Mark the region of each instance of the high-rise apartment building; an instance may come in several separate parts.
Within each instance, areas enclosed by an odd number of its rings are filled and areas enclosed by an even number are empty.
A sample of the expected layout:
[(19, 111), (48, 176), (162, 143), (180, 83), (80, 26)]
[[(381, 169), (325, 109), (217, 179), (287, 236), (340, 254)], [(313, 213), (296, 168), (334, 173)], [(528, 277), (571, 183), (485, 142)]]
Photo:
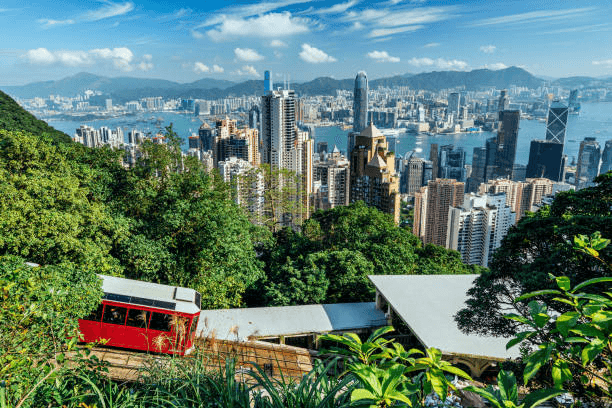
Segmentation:
[(264, 177), (261, 171), (245, 160), (235, 157), (231, 157), (218, 163), (218, 168), (223, 180), (231, 186), (233, 190), (234, 201), (248, 211), (250, 220), (255, 223), (261, 223), (264, 212)]
[(582, 187), (591, 185), (594, 179), (599, 173), (599, 167), (601, 155), (600, 145), (594, 137), (586, 137), (581, 143), (578, 157), (578, 161), (576, 173), (576, 186)]
[(348, 159), (340, 153), (338, 148), (335, 146), (330, 154), (326, 154), (325, 160), (315, 161), (313, 165), (313, 191), (314, 201), (313, 205), (315, 210), (325, 210), (340, 206), (349, 205), (349, 200), (350, 168)]
[[(261, 162), (269, 165), (274, 170), (285, 169), (293, 172), (300, 176), (301, 182), (297, 188), (298, 196), (293, 198), (302, 202), (303, 211), (300, 211), (299, 221), (293, 216), (289, 219), (283, 215), (277, 214), (280, 218), (287, 219), (287, 222), (283, 221), (283, 225), (296, 225), (309, 216), (312, 190), (313, 141), (308, 132), (300, 131), (297, 126), (296, 113), (297, 100), (293, 90), (284, 89), (272, 90), (271, 75), (266, 75), (265, 93), (262, 97), (261, 110)], [(284, 181), (279, 180), (279, 189)]]
[(460, 252), (463, 262), (467, 264), (477, 264), (486, 268), (494, 251), (501, 246), (501, 241), (515, 221), (515, 214), (506, 203), (506, 193), (483, 195), (467, 194), (461, 207), (451, 207), (449, 211), (448, 228), (446, 247)]
[(464, 194), (464, 183), (449, 179), (437, 179), (429, 181), (425, 192), (419, 192), (415, 201), (415, 220), (413, 224), (413, 230), (415, 234), (422, 237), (424, 243), (432, 243), (438, 245), (445, 246), (448, 224), (449, 207), (456, 207), (462, 205)]
[(360, 200), (364, 201), (367, 205), (375, 207), (382, 211), (393, 215), (395, 222), (399, 222), (400, 199), (399, 194), (399, 180), (395, 171), (395, 154), (389, 151), (385, 136), (373, 125), (371, 124), (355, 138), (355, 144), (350, 157), (350, 201), (355, 202)]
[(259, 133), (257, 129), (244, 128), (238, 129), (236, 125), (236, 120), (226, 119), (216, 121), (215, 136), (213, 140), (213, 148), (212, 146), (214, 164), (217, 166), (219, 162), (224, 161), (233, 156), (246, 161), (255, 166), (260, 164), (259, 145)]
[(563, 145), (565, 140), (566, 131), (568, 115), (569, 111), (567, 106), (557, 100), (550, 105), (547, 119), (546, 140)]
[(536, 211), (545, 196), (552, 194), (554, 182), (548, 179), (542, 178), (529, 178), (524, 182), (518, 182), (505, 179), (490, 180), (486, 183), (481, 184), (479, 188), (479, 194), (493, 194), (506, 193), (506, 203), (516, 215), (516, 223), (524, 215), (526, 211)]
[(368, 80), (365, 71), (361, 71), (356, 75), (355, 81), (353, 105), (353, 132), (360, 133), (367, 127), (368, 107)]
[[(500, 114), (504, 111), (509, 109), (509, 97), (507, 91), (508, 90), (501, 90), (500, 95), (498, 102), (498, 111)], [(501, 118), (500, 116), (500, 120), (501, 122)]]
[(417, 157), (411, 156), (408, 160), (404, 160), (405, 166), (401, 176), (401, 191), (406, 194), (413, 195), (423, 186), (423, 179), (425, 167), (425, 160)]
[(428, 188), (427, 186), (420, 188), (414, 195), (413, 226), (413, 234), (420, 238), (424, 242), (425, 238), (426, 224), (427, 220)]

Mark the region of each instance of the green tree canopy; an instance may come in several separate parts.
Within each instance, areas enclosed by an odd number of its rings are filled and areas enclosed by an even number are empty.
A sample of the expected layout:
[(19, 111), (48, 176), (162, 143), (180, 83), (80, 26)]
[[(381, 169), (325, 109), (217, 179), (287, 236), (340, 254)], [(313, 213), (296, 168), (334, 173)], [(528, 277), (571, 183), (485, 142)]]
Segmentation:
[(0, 256), (0, 352), (0, 375), (10, 406), (26, 398), (32, 390), (46, 382), (52, 383), (65, 369), (62, 363), (66, 357), (65, 352), (71, 350), (78, 340), (78, 319), (87, 315), (96, 308), (101, 299), (101, 282), (93, 272), (69, 267), (48, 266), (40, 267), (27, 265), (22, 258), (11, 256)]
[(331, 210), (317, 212), (303, 224), (302, 232), (284, 229), (274, 235), (274, 243), (262, 251), (262, 259), (265, 263), (266, 276), (249, 294), (247, 303), (251, 305), (285, 305), (328, 302), (328, 303), (366, 301), (373, 299), (374, 289), (366, 276), (374, 274), (442, 274), (475, 273), (480, 269), (462, 263), (458, 252), (431, 245), (422, 246), (420, 240), (407, 229), (395, 226), (391, 216), (359, 202), (348, 206), (337, 207)]
[(13, 254), (44, 265), (53, 265), (67, 263), (93, 268), (100, 273), (119, 273), (121, 268), (118, 263), (109, 253), (114, 244), (124, 238), (127, 232), (125, 223), (120, 219), (111, 216), (105, 204), (94, 199), (88, 185), (93, 184), (96, 174), (94, 170), (67, 160), (60, 147), (52, 145), (48, 139), (23, 132), (0, 130), (0, 254)]
[[(571, 240), (578, 235), (589, 235), (594, 231), (600, 231), (603, 237), (612, 237), (612, 171), (597, 178), (595, 187), (559, 193), (550, 207), (544, 207), (534, 214), (529, 213), (521, 219), (516, 227), (512, 227), (493, 257), (489, 271), (483, 272), (469, 292), (468, 306), (460, 311), (456, 317), (459, 326), (463, 331), (495, 335), (513, 335), (516, 330), (516, 323), (503, 317), (504, 313), (515, 307), (514, 300), (522, 293), (555, 287), (548, 277), (549, 273), (559, 276), (568, 276), (572, 282), (581, 282), (593, 278), (605, 276), (606, 271), (601, 262), (585, 254), (575, 251)], [(610, 263), (612, 256), (611, 248), (607, 248), (599, 254), (605, 262)], [(520, 308), (524, 313), (528, 313), (526, 304), (519, 303), (515, 306)]]

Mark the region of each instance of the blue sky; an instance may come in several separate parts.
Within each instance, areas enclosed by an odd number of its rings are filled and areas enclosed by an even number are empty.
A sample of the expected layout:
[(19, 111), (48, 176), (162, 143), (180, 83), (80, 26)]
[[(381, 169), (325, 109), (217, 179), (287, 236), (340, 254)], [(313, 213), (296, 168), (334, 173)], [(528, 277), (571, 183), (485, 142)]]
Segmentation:
[(60, 78), (83, 71), (109, 76), (128, 76), (160, 78), (186, 82), (208, 77), (238, 81), (263, 77), (263, 70), (270, 69), (278, 77), (288, 76), (296, 80), (307, 80), (322, 76), (341, 78), (353, 77), (358, 70), (365, 70), (370, 78), (435, 70), (468, 70), (485, 67), (496, 69), (511, 65), (520, 66), (539, 76), (558, 77), (575, 75), (612, 76), (612, 3), (608, 1), (494, 0), (437, 1), (433, 0), (333, 1), (322, 0), (214, 1), (153, 2), (149, 1), (76, 1), (66, 0), (44, 1), (0, 0), (0, 86)]

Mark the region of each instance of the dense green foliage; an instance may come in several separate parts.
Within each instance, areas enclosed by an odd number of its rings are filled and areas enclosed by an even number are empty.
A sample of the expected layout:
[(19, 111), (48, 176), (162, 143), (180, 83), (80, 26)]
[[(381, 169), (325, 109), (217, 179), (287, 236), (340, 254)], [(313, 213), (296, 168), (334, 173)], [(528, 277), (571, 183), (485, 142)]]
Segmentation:
[(69, 369), (63, 363), (67, 356), (66, 353), (74, 348), (78, 339), (78, 318), (85, 316), (99, 304), (101, 295), (100, 282), (93, 271), (66, 267), (53, 266), (37, 267), (26, 265), (22, 259), (12, 256), (1, 256), (0, 261), (0, 359), (0, 377), (2, 384), (0, 391), (9, 406), (17, 405), (44, 383), (60, 382)]
[[(521, 293), (544, 289), (553, 289), (557, 286), (549, 280), (549, 273), (559, 276), (567, 276), (572, 282), (579, 282), (594, 278), (605, 276), (608, 272), (602, 262), (585, 253), (575, 251), (572, 244), (569, 240), (578, 235), (588, 235), (593, 231), (600, 231), (603, 236), (608, 237), (612, 236), (612, 171), (597, 178), (598, 185), (575, 192), (571, 191), (558, 194), (550, 207), (545, 207), (534, 214), (528, 214), (520, 220), (517, 226), (512, 228), (504, 239), (500, 248), (496, 251), (489, 270), (483, 272), (469, 292), (468, 307), (460, 311), (456, 317), (461, 330), (496, 335), (513, 335), (517, 329), (517, 322), (502, 318), (505, 311), (516, 306), (524, 316), (529, 314), (528, 306), (525, 302), (513, 303)], [(612, 249), (608, 247), (600, 252), (600, 257), (607, 263), (612, 262)], [(565, 312), (563, 304), (551, 304), (550, 307), (559, 312)]]
[(0, 90), (0, 129), (24, 131), (32, 133), (41, 136), (45, 135), (51, 138), (55, 143), (67, 143), (71, 140), (69, 136), (62, 132), (56, 130), (43, 121), (37, 119), (18, 104), (14, 100)]
[(462, 263), (458, 252), (431, 245), (422, 246), (421, 242), (408, 229), (397, 227), (390, 216), (365, 205), (362, 201), (351, 205), (315, 213), (303, 225), (301, 233), (286, 229), (275, 234), (275, 243), (264, 249), (262, 257), (265, 263), (266, 278), (258, 283), (255, 290), (249, 294), (248, 301), (250, 305), (272, 304), (277, 305), (369, 301), (373, 300), (374, 290), (366, 276), (374, 274), (460, 274), (480, 272), (481, 268), (466, 265)]

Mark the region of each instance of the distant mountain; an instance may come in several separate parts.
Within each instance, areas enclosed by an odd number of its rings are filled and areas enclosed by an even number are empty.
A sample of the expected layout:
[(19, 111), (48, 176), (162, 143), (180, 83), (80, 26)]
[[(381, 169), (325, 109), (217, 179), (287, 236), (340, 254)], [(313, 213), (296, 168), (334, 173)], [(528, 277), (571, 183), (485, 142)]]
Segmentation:
[[(22, 98), (32, 98), (36, 96), (47, 96), (51, 94), (56, 94), (69, 97), (78, 95), (88, 89), (100, 91), (108, 95), (119, 93), (126, 90), (142, 89), (174, 91), (172, 90), (183, 91), (194, 89), (207, 89), (216, 88), (223, 89), (236, 84), (234, 82), (209, 78), (196, 81), (191, 83), (183, 84), (167, 80), (124, 77), (111, 78), (87, 73), (80, 73), (60, 80), (39, 82), (18, 86), (11, 86), (3, 87), (4, 91), (14, 96)], [(158, 96), (153, 94), (149, 94), (145, 96)]]
[(0, 91), (0, 129), (19, 131), (26, 131), (38, 136), (47, 135), (51, 137), (56, 143), (67, 143), (71, 142), (71, 138), (66, 134), (55, 129), (50, 126), (45, 122), (38, 119), (24, 109), (6, 94)]
[[(27, 98), (57, 94), (69, 96), (78, 94), (86, 89), (98, 90), (104, 93), (103, 98), (95, 98), (98, 102), (109, 96), (116, 103), (123, 103), (127, 101), (152, 96), (161, 96), (165, 98), (188, 98), (211, 99), (247, 95), (261, 95), (263, 91), (263, 80), (250, 80), (239, 83), (229, 81), (210, 79), (203, 79), (190, 83), (182, 84), (166, 80), (131, 78), (108, 78), (84, 73), (60, 80), (35, 83), (22, 86), (5, 87), (5, 91), (17, 97)], [(538, 78), (521, 68), (510, 67), (502, 70), (477, 69), (469, 72), (457, 71), (442, 71), (414, 74), (409, 73), (370, 81), (370, 88), (406, 86), (415, 89), (422, 89), (434, 91), (450, 88), (463, 88), (467, 90), (477, 90), (491, 88), (503, 89), (512, 85), (536, 88), (542, 84), (551, 82)], [(327, 77), (321, 77), (307, 82), (290, 84), (299, 95), (334, 95), (337, 89), (353, 90), (354, 79), (335, 79)], [(580, 78), (580, 81), (568, 78), (554, 81), (553, 83), (568, 84), (592, 82), (593, 78)]]

